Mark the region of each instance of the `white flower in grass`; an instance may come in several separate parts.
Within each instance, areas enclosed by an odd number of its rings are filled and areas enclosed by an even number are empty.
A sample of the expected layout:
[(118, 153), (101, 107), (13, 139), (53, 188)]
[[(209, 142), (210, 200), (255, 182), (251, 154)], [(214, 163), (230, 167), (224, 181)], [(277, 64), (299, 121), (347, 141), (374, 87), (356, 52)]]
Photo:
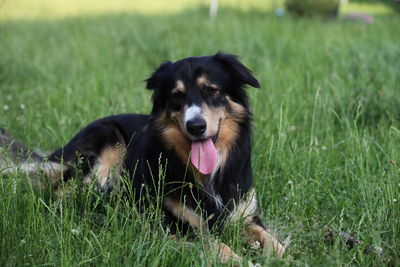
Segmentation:
[(9, 106), (8, 105), (4, 105), (3, 108), (3, 110), (7, 111), (8, 109), (9, 111)]
[(257, 250), (261, 248), (261, 245), (259, 241), (253, 241), (250, 245), (250, 246), (253, 250)]
[(393, 202), (397, 202), (397, 199), (395, 198), (394, 197)]
[(80, 233), (79, 229), (78, 229), (75, 228), (71, 230), (72, 234), (75, 235), (79, 235)]
[(327, 150), (327, 147), (326, 146), (322, 146), (321, 149), (323, 150)]
[(26, 107), (26, 105), (25, 104), (21, 104), (20, 107), (23, 111)]
[(19, 242), (22, 244), (26, 244), (27, 243), (25, 239), (23, 239)]
[(289, 184), (291, 184), (289, 185), (293, 184), (293, 181), (289, 180), (288, 183)]

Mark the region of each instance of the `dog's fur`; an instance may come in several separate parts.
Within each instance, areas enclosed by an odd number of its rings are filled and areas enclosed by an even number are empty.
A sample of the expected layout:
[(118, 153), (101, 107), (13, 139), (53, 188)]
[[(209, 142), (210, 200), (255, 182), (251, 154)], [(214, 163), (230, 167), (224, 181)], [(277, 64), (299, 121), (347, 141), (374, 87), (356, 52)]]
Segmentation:
[[(123, 171), (132, 179), (135, 202), (141, 211), (145, 210), (151, 197), (143, 197), (144, 193), (157, 198), (162, 191), (165, 219), (164, 223), (170, 230), (173, 235), (193, 230), (207, 232), (211, 229), (218, 230), (227, 223), (244, 218), (244, 234), (249, 242), (258, 241), (261, 247), (282, 256), (285, 248), (267, 232), (257, 212), (256, 194), (252, 184), (251, 153), (251, 114), (244, 86), (248, 85), (259, 88), (259, 83), (247, 68), (239, 62), (235, 56), (219, 53), (213, 56), (193, 57), (183, 59), (176, 62), (165, 62), (146, 80), (148, 89), (153, 91), (153, 107), (150, 115), (126, 114), (103, 118), (91, 123), (77, 134), (68, 144), (52, 153), (46, 160), (39, 164), (48, 176), (51, 184), (55, 188), (62, 182), (76, 176), (76, 166), (78, 166), (85, 183), (97, 183), (103, 190), (108, 191), (119, 188), (119, 178)], [(218, 153), (217, 166), (211, 174), (203, 175), (190, 163), (191, 141), (212, 138)], [(227, 245), (219, 243), (219, 254), (223, 262), (238, 257)], [(207, 125), (200, 131), (187, 128), (190, 120), (200, 120)], [(25, 163), (31, 173), (33, 163)]]

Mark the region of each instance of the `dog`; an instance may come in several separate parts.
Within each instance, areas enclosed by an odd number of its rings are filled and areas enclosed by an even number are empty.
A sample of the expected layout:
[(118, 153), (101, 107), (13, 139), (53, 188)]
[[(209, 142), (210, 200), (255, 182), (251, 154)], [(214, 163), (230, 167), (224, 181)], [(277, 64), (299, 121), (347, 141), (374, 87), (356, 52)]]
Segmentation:
[[(256, 88), (260, 87), (259, 83), (248, 68), (241, 63), (236, 56), (221, 53), (210, 56), (190, 57), (174, 62), (166, 62), (160, 65), (146, 81), (146, 88), (152, 91), (152, 109), (150, 115), (132, 114), (114, 115), (94, 121), (75, 135), (69, 143), (50, 154), (45, 160), (36, 154), (32, 154), (35, 162), (24, 161), (21, 165), (31, 173), (37, 172), (38, 165), (44, 171), (52, 187), (56, 188), (63, 182), (76, 176), (77, 165), (84, 183), (90, 184), (95, 183), (104, 191), (114, 191), (120, 188), (120, 177), (125, 173), (132, 181), (134, 196), (132, 200), (141, 212), (145, 212), (148, 202), (157, 197), (162, 192), (162, 209), (165, 215), (163, 223), (173, 236), (189, 232), (198, 232), (207, 233), (211, 230), (219, 231), (227, 224), (243, 219), (243, 234), (249, 243), (257, 242), (264, 251), (274, 252), (277, 256), (282, 257), (286, 247), (277, 241), (266, 229), (258, 213), (256, 193), (252, 185), (251, 148), (252, 113), (249, 108), (248, 97), (244, 89), (247, 85)], [(217, 244), (220, 258), (222, 262), (241, 258), (226, 245), (220, 242)], [(24, 150), (19, 142), (11, 145), (11, 150)], [(2, 145), (13, 140), (3, 134)], [(144, 197), (146, 193), (154, 198)]]

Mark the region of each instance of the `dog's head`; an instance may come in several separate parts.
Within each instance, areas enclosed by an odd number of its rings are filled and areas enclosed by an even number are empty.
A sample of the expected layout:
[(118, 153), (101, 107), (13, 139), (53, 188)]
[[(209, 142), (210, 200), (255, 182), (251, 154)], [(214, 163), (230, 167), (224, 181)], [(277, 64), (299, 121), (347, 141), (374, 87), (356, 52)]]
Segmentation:
[[(214, 169), (209, 158), (218, 157), (215, 151), (226, 154), (235, 140), (239, 131), (238, 127), (240, 123), (250, 119), (247, 96), (243, 86), (248, 85), (259, 88), (259, 83), (245, 66), (239, 62), (236, 56), (219, 53), (213, 56), (193, 57), (183, 59), (176, 62), (165, 62), (157, 69), (147, 81), (147, 88), (153, 90), (153, 104), (152, 117), (156, 120), (163, 132), (168, 145), (176, 149), (183, 158), (192, 150), (192, 163), (197, 160), (203, 160), (203, 168), (198, 168), (202, 173), (207, 174)], [(204, 157), (193, 158), (195, 148), (199, 154), (204, 152)]]

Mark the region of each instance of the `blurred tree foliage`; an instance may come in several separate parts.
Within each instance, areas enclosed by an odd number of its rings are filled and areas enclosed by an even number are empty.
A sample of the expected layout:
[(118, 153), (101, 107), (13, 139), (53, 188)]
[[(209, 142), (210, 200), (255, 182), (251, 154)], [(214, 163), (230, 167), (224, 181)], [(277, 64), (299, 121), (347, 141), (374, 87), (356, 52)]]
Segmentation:
[(299, 16), (309, 16), (326, 17), (324, 18), (330, 17), (335, 18), (338, 13), (340, 2), (340, 0), (286, 0), (286, 8), (289, 12)]
[(400, 12), (400, 0), (349, 0), (349, 1), (357, 3), (382, 3), (386, 5), (390, 6), (395, 10), (398, 12)]

